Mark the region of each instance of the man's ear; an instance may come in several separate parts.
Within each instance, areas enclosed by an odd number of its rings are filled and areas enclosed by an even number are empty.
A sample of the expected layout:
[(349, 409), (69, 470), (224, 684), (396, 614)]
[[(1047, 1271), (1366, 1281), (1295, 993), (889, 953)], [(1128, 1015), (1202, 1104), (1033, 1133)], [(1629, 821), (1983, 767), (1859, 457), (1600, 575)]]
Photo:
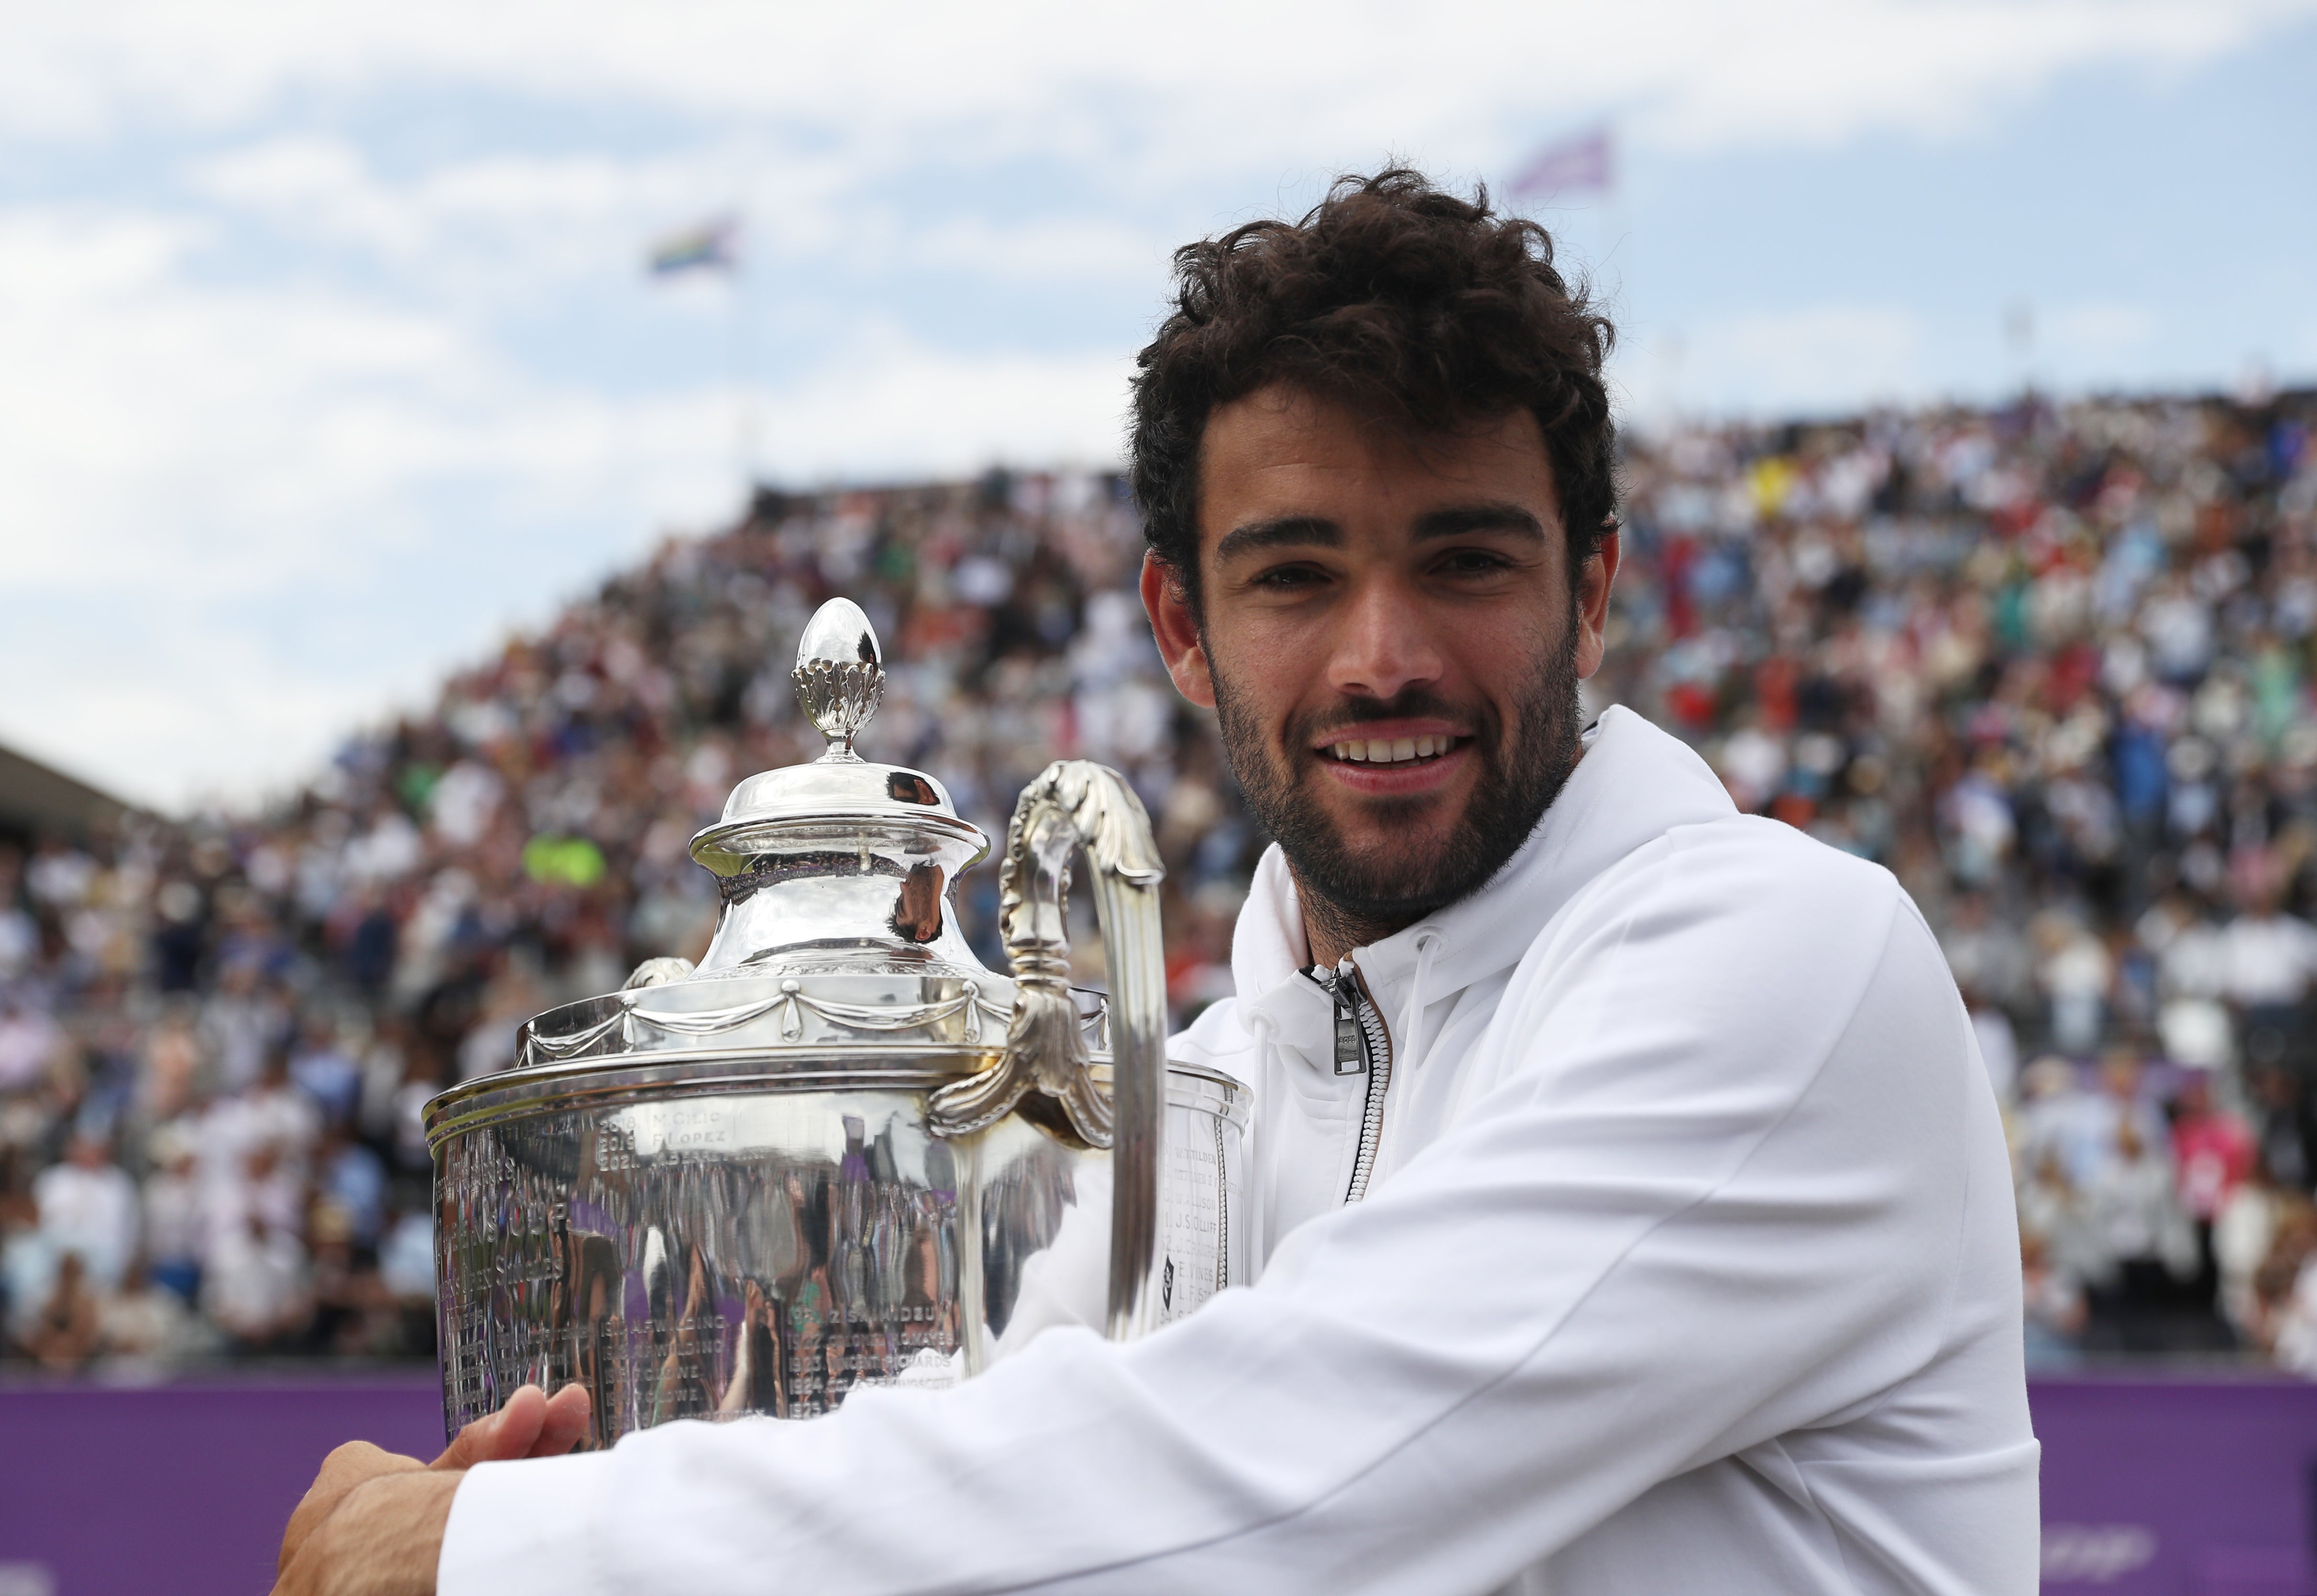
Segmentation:
[(1579, 629), (1576, 658), (1577, 675), (1588, 679), (1599, 668), (1606, 652), (1606, 629), (1611, 589), (1621, 561), (1620, 533), (1613, 527), (1602, 539), (1597, 551), (1587, 560), (1580, 575), (1575, 618)]
[(1174, 684), (1187, 700), (1203, 708), (1212, 709), (1215, 704), (1212, 675), (1206, 653), (1180, 571), (1153, 552), (1146, 552), (1140, 579), (1141, 593), (1157, 643)]

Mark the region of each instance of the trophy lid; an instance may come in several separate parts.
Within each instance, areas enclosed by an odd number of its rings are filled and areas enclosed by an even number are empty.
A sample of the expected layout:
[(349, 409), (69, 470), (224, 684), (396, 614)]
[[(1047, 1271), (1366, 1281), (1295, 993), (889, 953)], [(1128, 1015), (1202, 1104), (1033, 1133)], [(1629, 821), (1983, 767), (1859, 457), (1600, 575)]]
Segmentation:
[[(1015, 978), (985, 967), (962, 932), (953, 890), (959, 873), (987, 855), (989, 839), (959, 815), (941, 784), (922, 771), (862, 760), (852, 745), (882, 698), (883, 669), (876, 632), (860, 606), (839, 597), (821, 606), (803, 632), (792, 677), (801, 709), (828, 741), (819, 759), (746, 778), (731, 793), (719, 820), (693, 839), (692, 855), (716, 876), (721, 902), (715, 932), (698, 965), (675, 956), (646, 959), (622, 989), (535, 1015), (518, 1033), (518, 1067), (587, 1072), (631, 1065), (649, 1071), (797, 1069), (824, 1080), (893, 1081), (910, 1071), (930, 1071), (944, 1082), (976, 1074), (1004, 1048), (1018, 997)], [(1069, 1013), (1097, 1060), (1108, 1052), (1107, 1010), (1097, 995), (1074, 996)], [(652, 1074), (639, 1090), (680, 1078)], [(472, 1095), (462, 1086), (436, 1105)], [(1141, 828), (1141, 807), (1122, 786)]]
[[(839, 597), (823, 605), (804, 630), (792, 679), (801, 708), (829, 743), (819, 760), (748, 777), (733, 790), (719, 820), (693, 837), (691, 853), (720, 879), (718, 926), (698, 965), (675, 956), (646, 959), (620, 992), (581, 1000), (533, 1017), (518, 1033), (518, 1067), (577, 1071), (600, 1086), (592, 1071), (636, 1066), (638, 1090), (660, 1091), (700, 1070), (804, 1070), (823, 1080), (892, 1080), (916, 1070), (944, 1081), (978, 1071), (1004, 1039), (1015, 999), (1014, 981), (984, 967), (962, 934), (952, 893), (958, 874), (988, 853), (988, 838), (959, 816), (942, 785), (922, 771), (862, 760), (852, 743), (881, 700), (884, 670), (875, 629), (858, 605)], [(1102, 1048), (1100, 1008), (1083, 1017)]]
[(792, 679), (800, 706), (829, 745), (819, 760), (750, 776), (735, 787), (718, 822), (697, 834), (690, 847), (694, 859), (720, 877), (732, 878), (777, 834), (831, 824), (872, 825), (880, 832), (895, 824), (950, 841), (971, 843), (968, 866), (987, 853), (987, 837), (960, 816), (942, 784), (920, 771), (863, 761), (854, 750), (854, 740), (881, 702), (884, 677), (880, 644), (867, 615), (851, 600), (836, 596), (821, 605), (803, 631)]

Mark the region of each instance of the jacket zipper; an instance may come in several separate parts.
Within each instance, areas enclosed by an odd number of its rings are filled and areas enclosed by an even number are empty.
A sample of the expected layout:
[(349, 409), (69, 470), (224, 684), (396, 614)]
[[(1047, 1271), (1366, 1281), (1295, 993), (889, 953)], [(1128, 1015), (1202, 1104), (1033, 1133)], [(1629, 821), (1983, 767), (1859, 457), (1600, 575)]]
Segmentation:
[(1367, 1076), (1362, 1124), (1354, 1169), (1345, 1199), (1347, 1204), (1362, 1200), (1372, 1175), (1378, 1150), (1391, 1068), (1391, 1050), (1389, 1034), (1379, 1011), (1365, 991), (1355, 967), (1347, 958), (1332, 973), (1315, 967), (1307, 974), (1329, 994), (1335, 1012), (1334, 1072), (1338, 1075), (1364, 1073)]

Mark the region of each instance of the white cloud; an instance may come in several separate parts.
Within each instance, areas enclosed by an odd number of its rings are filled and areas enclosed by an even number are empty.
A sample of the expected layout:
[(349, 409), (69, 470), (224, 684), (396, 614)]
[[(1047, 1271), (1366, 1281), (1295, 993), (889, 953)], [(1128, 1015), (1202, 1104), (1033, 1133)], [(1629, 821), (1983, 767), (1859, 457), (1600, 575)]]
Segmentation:
[(1794, 0), (1784, 5), (1720, 8), (1720, 19), (1669, 40), (1681, 61), (1658, 93), (1658, 126), (1668, 138), (1691, 147), (1783, 138), (1827, 144), (1865, 130), (1892, 128), (1943, 135), (1969, 131), (1991, 111), (2017, 103), (2070, 68), (2120, 64), (2176, 70), (2235, 48), (2307, 7), (2286, 3), (2175, 4), (2169, 0), (2062, 0), (2053, 4), (1846, 4)]
[(1919, 315), (1902, 307), (1860, 304), (1829, 304), (1720, 317), (1685, 334), (1667, 334), (1629, 351), (1617, 370), (1633, 410), (1644, 415), (1679, 411), (1759, 415), (1810, 411), (1921, 397), (1932, 387), (1932, 374), (1925, 369), (1929, 333)]
[[(461, 415), (493, 377), (452, 328), (421, 313), (325, 292), (190, 281), (183, 260), (204, 230), (197, 224), (157, 218), (22, 210), (0, 214), (0, 427), (13, 445), (0, 455), (0, 550), (14, 586), (82, 584), (121, 561), (177, 584), (214, 590), (294, 577), (326, 555), (309, 532), (344, 504), (371, 499), (416, 473), (485, 458)], [(189, 522), (212, 536), (188, 539)]]
[(778, 457), (798, 462), (804, 479), (971, 473), (995, 461), (1108, 468), (1121, 459), (1131, 356), (1124, 351), (1084, 354), (964, 356), (923, 346), (890, 327), (871, 328), (854, 350), (779, 398), (769, 414), (771, 448)]
[(2077, 363), (2098, 364), (2144, 348), (2155, 339), (2159, 329), (2156, 314), (2145, 305), (2108, 301), (2090, 301), (2059, 306), (2043, 318), (2046, 335), (2053, 350)]
[[(285, 0), (121, 0), (19, 11), (0, 63), (0, 120), (23, 131), (86, 138), (141, 123), (225, 128), (262, 116), (291, 94), (354, 95), (417, 80), (559, 100), (633, 97), (683, 112), (849, 129), (845, 140), (866, 154), (914, 148), (932, 129), (973, 156), (1015, 148), (1124, 154), (1145, 166), (1328, 158), (1382, 128), (1440, 147), (1434, 159), (1497, 156), (1506, 120), (1567, 108), (1642, 103), (1666, 134), (1693, 141), (1767, 135), (1825, 139), (1871, 127), (1941, 128), (2071, 67), (2116, 61), (2165, 66), (2205, 58), (2311, 9), (2305, 0), (1974, 0), (1940, 5), (1909, 0), (1640, 0), (1624, 4), (1366, 2), (1336, 6), (1322, 25), (1306, 7), (1211, 0), (1089, 8), (1047, 0), (944, 9), (898, 0), (840, 6), (636, 0), (414, 0), (318, 7)], [(1127, 129), (1157, 125), (1165, 137), (1138, 139)]]
[(1041, 218), (1008, 226), (979, 217), (962, 217), (938, 222), (903, 239), (908, 258), (916, 264), (966, 271), (1009, 281), (1043, 282), (1123, 279), (1148, 286), (1163, 281), (1170, 250), (1179, 239), (1101, 218)]

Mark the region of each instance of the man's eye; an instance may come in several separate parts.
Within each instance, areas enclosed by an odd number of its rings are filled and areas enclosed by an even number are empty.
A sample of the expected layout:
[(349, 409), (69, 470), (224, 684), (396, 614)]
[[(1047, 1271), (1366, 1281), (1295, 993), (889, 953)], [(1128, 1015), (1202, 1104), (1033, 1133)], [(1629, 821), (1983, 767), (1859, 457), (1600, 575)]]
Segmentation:
[(1312, 567), (1302, 565), (1271, 568), (1263, 572), (1255, 578), (1255, 586), (1277, 592), (1298, 591), (1324, 580), (1322, 574)]
[(1508, 562), (1499, 556), (1484, 550), (1460, 550), (1446, 556), (1436, 568), (1444, 574), (1453, 575), (1490, 575), (1511, 568)]

